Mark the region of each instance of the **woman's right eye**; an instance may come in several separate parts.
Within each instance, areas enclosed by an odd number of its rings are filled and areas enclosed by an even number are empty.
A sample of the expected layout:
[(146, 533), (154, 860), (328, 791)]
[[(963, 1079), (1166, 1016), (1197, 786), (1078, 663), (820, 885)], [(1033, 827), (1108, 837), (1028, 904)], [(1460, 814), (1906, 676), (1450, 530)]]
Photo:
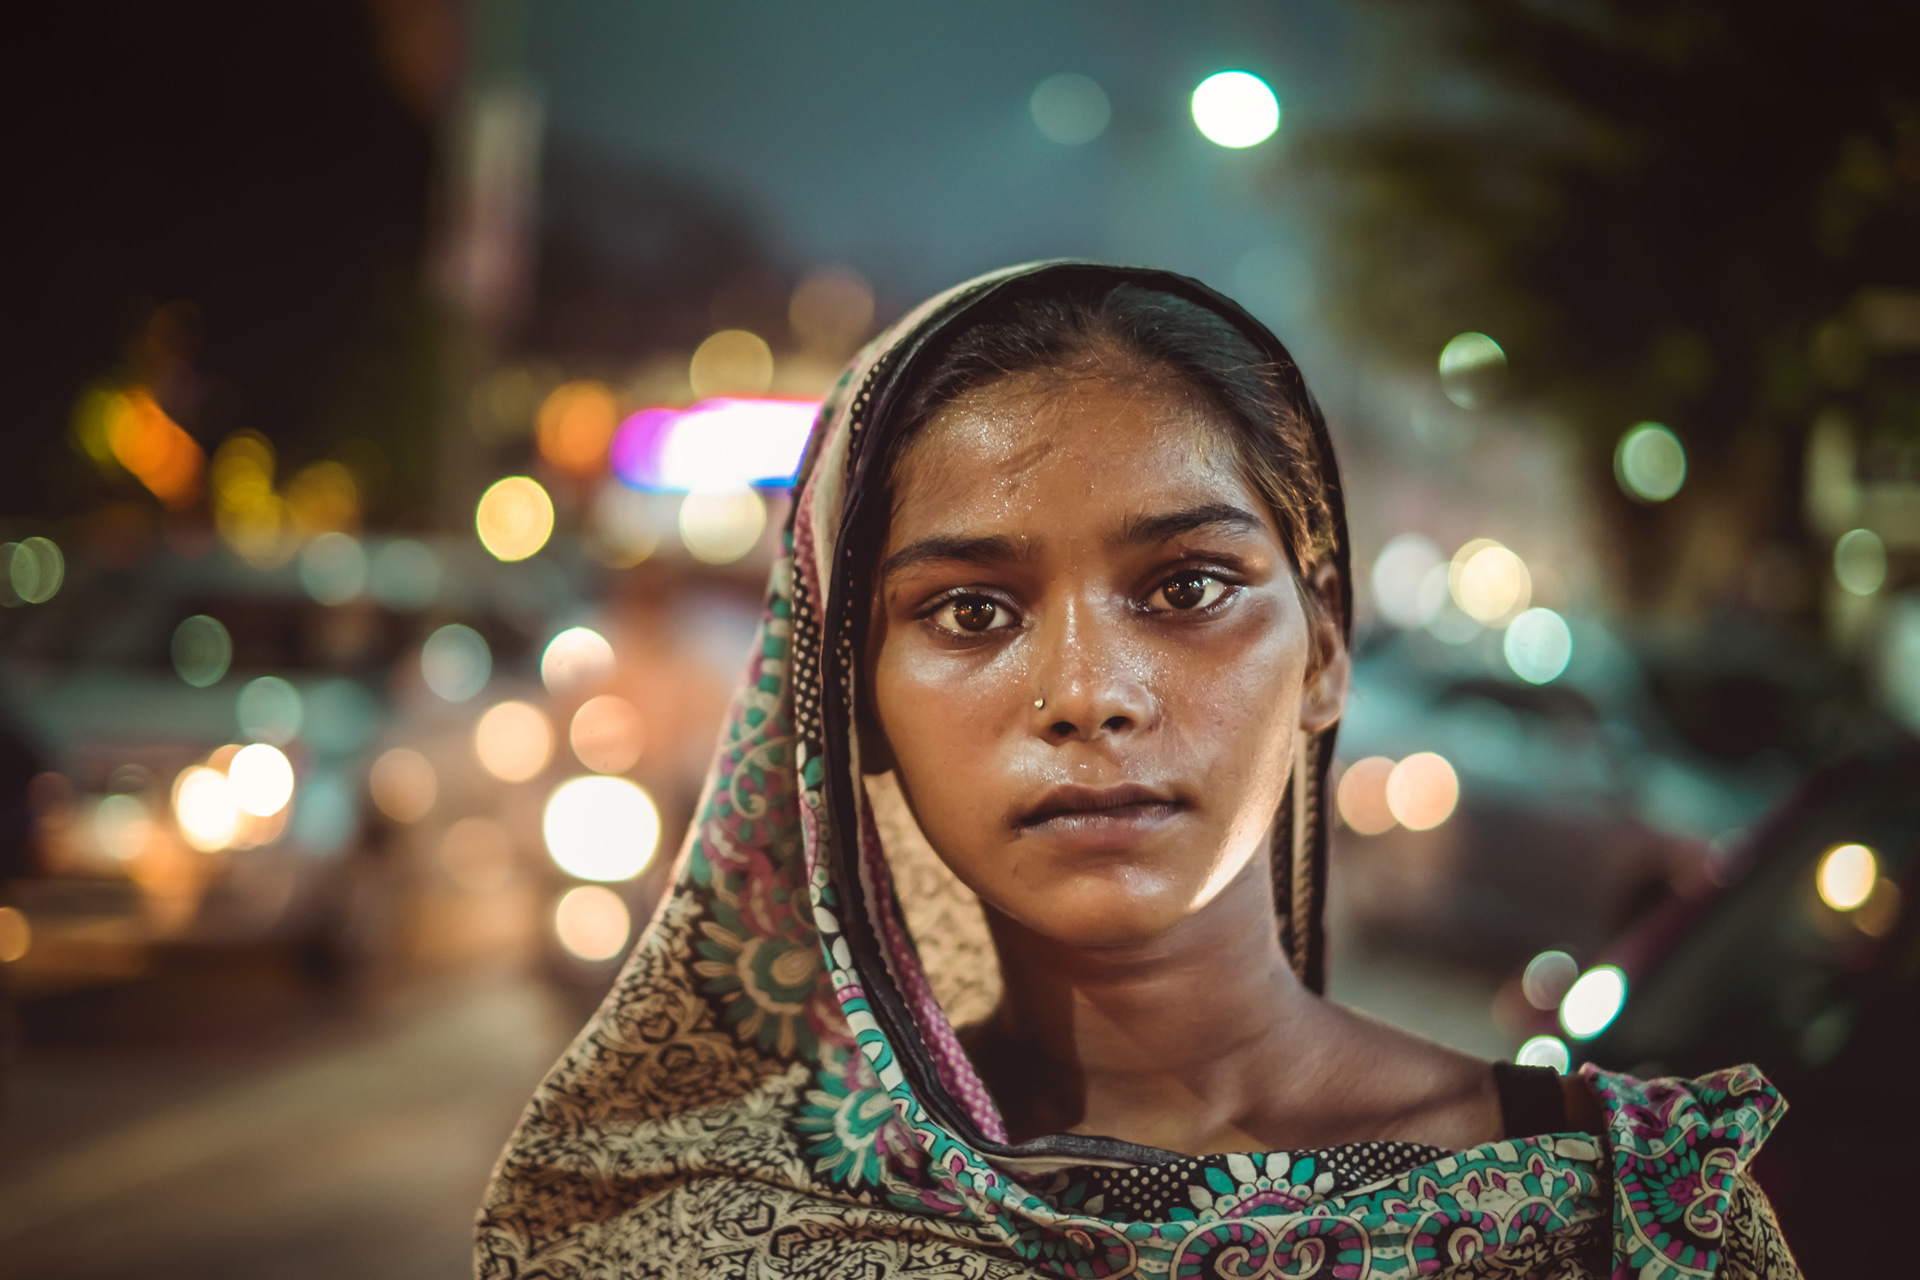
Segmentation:
[(982, 596), (960, 596), (949, 600), (931, 615), (935, 622), (949, 630), (970, 633), (979, 633), (1007, 628), (1013, 624), (1012, 612), (990, 598)]

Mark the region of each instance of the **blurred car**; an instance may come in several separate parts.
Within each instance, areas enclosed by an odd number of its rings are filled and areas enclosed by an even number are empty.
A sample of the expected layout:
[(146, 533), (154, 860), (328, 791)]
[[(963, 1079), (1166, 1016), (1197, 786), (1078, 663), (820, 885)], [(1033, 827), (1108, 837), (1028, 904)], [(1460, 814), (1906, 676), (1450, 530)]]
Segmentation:
[[(1751, 822), (1792, 785), (1793, 767), (1774, 756), (1732, 761), (1702, 750), (1680, 733), (1652, 694), (1643, 663), (1599, 624), (1573, 619), (1571, 658), (1563, 671), (1538, 684), (1518, 677), (1502, 654), (1501, 633), (1487, 630), (1462, 643), (1447, 643), (1424, 631), (1373, 629), (1356, 648), (1352, 695), (1338, 741), (1344, 765), (1372, 758), (1371, 800), (1359, 772), (1340, 776), (1334, 804), (1344, 820), (1336, 837), (1349, 917), (1364, 935), (1504, 966), (1549, 946), (1596, 946), (1641, 911), (1701, 875), (1714, 838)], [(1427, 752), (1446, 761), (1436, 808), (1413, 827), (1389, 813), (1387, 765)]]
[(16, 618), (0, 687), (8, 721), (45, 767), (26, 786), (27, 856), (0, 891), (27, 943), (9, 971), (16, 996), (139, 976), (163, 947), (270, 945), (296, 956), (316, 974), (339, 977), (375, 965), (408, 945), (417, 879), (394, 839), (394, 823), (369, 802), (376, 751), (433, 702), (399, 696), (420, 681), (423, 645), (451, 627), (484, 669), (463, 674), (474, 698), (490, 683), (492, 664), (525, 666), (573, 595), (563, 572), (550, 566), (512, 575), (465, 548), (392, 538), (367, 545), (329, 534), (359, 578), (345, 585), (303, 556), (263, 570), (214, 545), (198, 555), (160, 554), (134, 570), (79, 570), (53, 604)]
[[(1571, 983), (1526, 991), (1533, 1004), (1557, 1007), (1558, 1017), (1537, 1012), (1526, 1054), (1546, 1062), (1568, 1045), (1570, 1058), (1646, 1076), (1695, 1075), (1742, 1062), (1754, 1062), (1780, 1087), (1791, 1108), (1763, 1150), (1757, 1171), (1809, 1275), (1878, 1273), (1886, 1259), (1878, 1236), (1832, 1230), (1833, 1222), (1896, 1214), (1920, 1187), (1909, 1153), (1920, 1138), (1920, 1099), (1910, 1085), (1920, 1042), (1920, 924), (1913, 909), (1920, 886), (1920, 742), (1889, 741), (1815, 775), (1792, 799), (1715, 859), (1712, 882), (1654, 912), (1607, 946), (1585, 957), (1587, 969)], [(1537, 987), (1544, 956), (1518, 984)]]

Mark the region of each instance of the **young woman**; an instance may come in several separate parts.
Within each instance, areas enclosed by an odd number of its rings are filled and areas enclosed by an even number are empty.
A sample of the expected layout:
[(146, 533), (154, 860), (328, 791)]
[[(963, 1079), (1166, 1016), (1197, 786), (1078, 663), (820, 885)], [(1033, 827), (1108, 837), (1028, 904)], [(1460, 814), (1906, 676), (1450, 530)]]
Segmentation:
[(759, 642), (671, 893), (601, 1011), (538, 1092), (499, 1167), (480, 1219), (480, 1276), (1334, 1277), (1440, 1275), (1736, 1277), (1798, 1274), (1746, 1166), (1784, 1104), (1750, 1066), (1694, 1081), (1643, 1082), (1589, 1068), (1571, 1078), (1473, 1060), (1323, 999), (1327, 771), (1347, 685), (1351, 589), (1341, 489), (1324, 423), (1287, 351), (1248, 314), (1195, 281), (1161, 272), (1055, 262), (996, 273), (929, 301), (858, 356), (823, 408), (801, 475)]

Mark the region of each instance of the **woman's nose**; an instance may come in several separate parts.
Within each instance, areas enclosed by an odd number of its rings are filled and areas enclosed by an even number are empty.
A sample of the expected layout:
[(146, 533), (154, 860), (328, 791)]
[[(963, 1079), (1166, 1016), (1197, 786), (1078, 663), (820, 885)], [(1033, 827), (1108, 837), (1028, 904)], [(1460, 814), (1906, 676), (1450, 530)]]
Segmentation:
[(1042, 733), (1054, 741), (1092, 740), (1102, 735), (1126, 734), (1148, 728), (1156, 715), (1156, 705), (1143, 664), (1127, 645), (1123, 620), (1102, 618), (1097, 609), (1071, 604), (1041, 624), (1038, 640), (1034, 718)]

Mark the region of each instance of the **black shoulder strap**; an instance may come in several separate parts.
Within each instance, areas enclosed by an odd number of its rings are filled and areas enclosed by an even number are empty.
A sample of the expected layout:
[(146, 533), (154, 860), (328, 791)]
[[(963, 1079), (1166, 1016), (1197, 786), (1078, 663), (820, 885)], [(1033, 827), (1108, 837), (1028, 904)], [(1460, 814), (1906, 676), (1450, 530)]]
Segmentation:
[(1519, 1138), (1570, 1131), (1573, 1126), (1568, 1113), (1559, 1074), (1549, 1067), (1526, 1066), (1500, 1060), (1492, 1065), (1501, 1108), (1504, 1137)]

